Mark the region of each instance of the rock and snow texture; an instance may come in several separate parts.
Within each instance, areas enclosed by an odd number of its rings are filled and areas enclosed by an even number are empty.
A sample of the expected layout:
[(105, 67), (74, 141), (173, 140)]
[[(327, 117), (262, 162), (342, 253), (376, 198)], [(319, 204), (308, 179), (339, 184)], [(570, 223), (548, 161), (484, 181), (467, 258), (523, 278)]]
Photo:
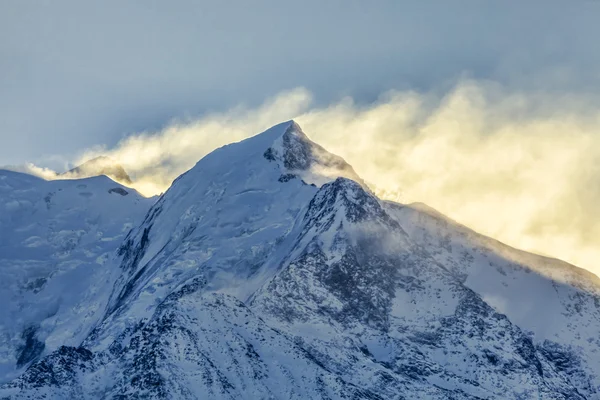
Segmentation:
[[(6, 175), (3, 196), (13, 208), (5, 219), (13, 232), (35, 228), (2, 247), (1, 273), (11, 275), (26, 257), (32, 274), (13, 280), (2, 294), (32, 316), (11, 328), (1, 327), (3, 357), (14, 369), (3, 371), (0, 398), (46, 398), (383, 399), (600, 399), (600, 358), (597, 334), (600, 330), (600, 284), (598, 278), (568, 264), (521, 252), (477, 234), (421, 205), (402, 205), (378, 200), (345, 161), (310, 141), (297, 124), (290, 120), (244, 141), (219, 148), (178, 179), (152, 206), (139, 196), (123, 196), (97, 183), (87, 200), (106, 195), (123, 202), (120, 211), (102, 201), (78, 206), (78, 229), (85, 231), (66, 255), (48, 244), (38, 256), (23, 244), (49, 225), (47, 217), (18, 217), (11, 193), (39, 184), (28, 176)], [(28, 288), (37, 262), (44, 264), (40, 292)], [(113, 253), (99, 258), (103, 239), (109, 230)], [(60, 213), (69, 213), (73, 208), (62, 200)], [(97, 229), (105, 232), (94, 241), (90, 235)], [(74, 194), (85, 179), (68, 187)], [(70, 225), (65, 218), (57, 218), (59, 223)]]

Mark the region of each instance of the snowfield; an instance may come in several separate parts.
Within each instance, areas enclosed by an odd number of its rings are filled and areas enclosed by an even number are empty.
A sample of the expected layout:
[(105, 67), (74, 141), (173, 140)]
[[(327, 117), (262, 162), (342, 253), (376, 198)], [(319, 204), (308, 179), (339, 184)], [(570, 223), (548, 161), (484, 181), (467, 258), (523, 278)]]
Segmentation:
[(148, 199), (104, 176), (64, 181), (45, 181), (19, 173), (0, 171), (0, 295), (5, 306), (0, 310), (0, 398), (91, 399), (118, 398), (213, 399), (600, 399), (600, 281), (595, 275), (565, 263), (517, 250), (474, 232), (422, 204), (403, 205), (378, 199), (347, 162), (312, 142), (294, 121), (285, 122), (249, 139), (217, 149), (172, 183), (171, 188), (159, 198)]

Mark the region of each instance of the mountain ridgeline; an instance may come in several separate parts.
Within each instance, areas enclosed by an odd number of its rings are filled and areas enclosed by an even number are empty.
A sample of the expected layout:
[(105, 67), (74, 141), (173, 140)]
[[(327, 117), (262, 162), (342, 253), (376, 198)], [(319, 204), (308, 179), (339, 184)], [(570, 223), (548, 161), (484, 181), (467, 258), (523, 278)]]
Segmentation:
[(132, 184), (132, 180), (123, 167), (110, 157), (104, 156), (99, 156), (85, 162), (82, 164), (60, 175), (66, 178), (83, 178), (104, 175), (118, 182), (128, 185)]
[(104, 177), (48, 182), (22, 174), (0, 171), (0, 199), (8, 211), (0, 216), (1, 233), (19, 232), (0, 246), (1, 294), (9, 309), (0, 314), (0, 398), (91, 399), (126, 398), (199, 399), (600, 399), (600, 281), (595, 275), (563, 262), (516, 250), (470, 230), (422, 204), (404, 205), (378, 199), (348, 163), (310, 140), (295, 122), (287, 121), (251, 138), (216, 149), (173, 182), (169, 190), (157, 199), (146, 199)]

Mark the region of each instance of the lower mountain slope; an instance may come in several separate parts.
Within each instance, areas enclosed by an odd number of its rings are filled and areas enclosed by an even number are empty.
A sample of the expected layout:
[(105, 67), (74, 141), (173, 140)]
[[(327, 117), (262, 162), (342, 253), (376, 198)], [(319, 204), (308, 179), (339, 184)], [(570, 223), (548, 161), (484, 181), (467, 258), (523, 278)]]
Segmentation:
[(597, 396), (600, 386), (600, 339), (597, 334), (600, 323), (600, 279), (594, 274), (561, 261), (521, 251), (479, 234), (455, 222), (422, 204), (405, 206), (386, 202), (385, 207), (403, 227), (415, 243), (429, 252), (436, 261), (443, 265), (466, 286), (478, 293), (485, 301), (525, 331), (546, 356), (556, 360), (562, 370), (569, 371), (572, 381), (578, 381), (578, 385), (585, 394)]
[(138, 224), (154, 201), (143, 197), (134, 190), (124, 187), (104, 176), (75, 180), (61, 180), (47, 181), (26, 174), (0, 170), (0, 298), (3, 304), (0, 308), (0, 383), (15, 376), (33, 361), (65, 344), (79, 344), (89, 333), (90, 327), (102, 314), (113, 279), (110, 274), (119, 271), (106, 267), (128, 231)]
[[(413, 244), (406, 232), (385, 210), (379, 201), (351, 180), (339, 179), (322, 187), (312, 201), (305, 218), (305, 230), (290, 258), (276, 276), (252, 298), (251, 306), (275, 324), (304, 343), (307, 350), (323, 363), (333, 368), (345, 379), (375, 391), (387, 398), (393, 398), (399, 393), (409, 393), (418, 398), (561, 398), (583, 398), (568, 377), (538, 351), (530, 338), (504, 315), (498, 313), (474, 292), (460, 283), (451, 272), (438, 263), (424, 250)], [(363, 359), (382, 366), (380, 370), (355, 361)]]
[(0, 387), (0, 395), (9, 398), (202, 398), (441, 399), (599, 399), (595, 345), (587, 333), (600, 328), (594, 314), (585, 320), (585, 335), (555, 325), (543, 331), (511, 310), (518, 309), (515, 298), (541, 308), (544, 292), (522, 293), (521, 278), (534, 287), (562, 287), (543, 313), (560, 316), (562, 323), (577, 324), (592, 310), (599, 285), (595, 277), (586, 277), (576, 268), (505, 248), (427, 210), (378, 200), (346, 162), (313, 143), (292, 120), (276, 126), (252, 138), (216, 150), (175, 181), (170, 189), (150, 208), (143, 221), (126, 235), (115, 258), (105, 267), (115, 277), (103, 295), (105, 307), (86, 323), (89, 334), (77, 342), (69, 341), (30, 366), (24, 374)]

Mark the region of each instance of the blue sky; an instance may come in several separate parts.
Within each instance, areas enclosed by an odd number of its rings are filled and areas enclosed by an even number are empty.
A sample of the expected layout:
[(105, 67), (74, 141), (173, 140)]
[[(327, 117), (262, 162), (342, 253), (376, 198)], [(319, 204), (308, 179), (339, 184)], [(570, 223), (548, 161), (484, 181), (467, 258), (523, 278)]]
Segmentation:
[(356, 102), (368, 104), (388, 90), (446, 91), (461, 77), (489, 80), (521, 90), (555, 92), (581, 92), (598, 90), (600, 65), (599, 26), (600, 2), (590, 1), (349, 1), (228, 1), (210, 2), (181, 0), (167, 1), (26, 1), (5, 0), (0, 7), (0, 165), (33, 162), (50, 164), (59, 162), (51, 156), (69, 156), (96, 144), (112, 146), (120, 139), (134, 132), (159, 129), (174, 119), (195, 118), (211, 111), (223, 111), (239, 104), (253, 106), (282, 91), (304, 86), (312, 93), (316, 104), (330, 104), (349, 94)]
[[(382, 198), (404, 202), (422, 201), (470, 227), (515, 246), (566, 260), (598, 273), (600, 222), (600, 57), (600, 1), (385, 0), (221, 1), (178, 0), (156, 1), (5, 0), (0, 2), (0, 166), (30, 163), (60, 171), (96, 155), (108, 154), (124, 165), (139, 189), (151, 194), (165, 190), (173, 179), (214, 148), (253, 134), (284, 120), (297, 117), (307, 134), (332, 151), (346, 158)], [(26, 165), (25, 170), (52, 178), (56, 173)]]

